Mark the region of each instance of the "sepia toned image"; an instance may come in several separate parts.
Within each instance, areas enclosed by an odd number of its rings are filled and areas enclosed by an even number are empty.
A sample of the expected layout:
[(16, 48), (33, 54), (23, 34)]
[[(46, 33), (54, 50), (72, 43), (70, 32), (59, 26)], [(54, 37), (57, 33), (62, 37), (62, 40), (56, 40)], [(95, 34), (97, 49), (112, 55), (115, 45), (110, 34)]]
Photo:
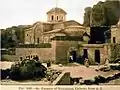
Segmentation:
[[(88, 85), (95, 86), (93, 85), (101, 86), (106, 85), (108, 86), (113, 85), (120, 86), (120, 0), (1, 0), (0, 7), (1, 12), (0, 17), (1, 23), (0, 21), (1, 44), (1, 59), (0, 64), (1, 68), (1, 79), (0, 81), (1, 85), (40, 85), (38, 86), (47, 85), (61, 85), (70, 86), (67, 90), (106, 90), (101, 88), (97, 89), (83, 89), (78, 88), (74, 89), (70, 88), (71, 86), (75, 85), (81, 86)], [(21, 86), (18, 90), (24, 90)], [(41, 90), (50, 90), (48, 89), (38, 89)], [(58, 90), (64, 90), (62, 89), (55, 89)], [(118, 90), (117, 88), (113, 90)]]

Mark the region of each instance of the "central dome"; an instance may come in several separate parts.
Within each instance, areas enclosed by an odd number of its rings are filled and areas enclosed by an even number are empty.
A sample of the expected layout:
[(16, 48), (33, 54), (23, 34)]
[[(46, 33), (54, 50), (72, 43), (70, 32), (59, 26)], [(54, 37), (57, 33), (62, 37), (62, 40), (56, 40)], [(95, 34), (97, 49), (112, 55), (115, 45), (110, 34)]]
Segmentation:
[(47, 12), (47, 14), (52, 13), (62, 13), (67, 14), (63, 9), (55, 7), (56, 8), (53, 8)]

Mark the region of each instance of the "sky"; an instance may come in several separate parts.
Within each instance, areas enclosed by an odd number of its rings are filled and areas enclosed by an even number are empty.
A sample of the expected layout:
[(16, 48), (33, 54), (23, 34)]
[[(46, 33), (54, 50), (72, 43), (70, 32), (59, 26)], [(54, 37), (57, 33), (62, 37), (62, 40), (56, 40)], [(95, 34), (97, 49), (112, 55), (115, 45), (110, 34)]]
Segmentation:
[[(58, 7), (64, 9), (67, 13), (67, 17), (66, 15), (67, 20), (75, 20), (82, 24), (83, 23), (84, 9), (87, 7), (91, 6), (91, 7), (95, 4), (100, 1), (105, 1), (103, 0), (0, 0), (0, 29), (2, 29), (13, 26), (22, 25), (31, 25), (36, 22), (39, 21), (47, 22), (47, 17), (46, 12), (50, 10), (52, 8), (57, 6)], [(57, 5), (56, 3), (57, 1)]]

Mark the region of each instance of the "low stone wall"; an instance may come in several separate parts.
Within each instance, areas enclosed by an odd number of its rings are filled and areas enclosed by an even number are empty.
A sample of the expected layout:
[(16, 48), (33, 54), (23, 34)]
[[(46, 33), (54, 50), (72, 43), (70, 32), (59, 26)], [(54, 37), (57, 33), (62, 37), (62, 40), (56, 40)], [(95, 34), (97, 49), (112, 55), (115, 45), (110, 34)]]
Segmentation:
[(70, 72), (64, 72), (61, 74), (60, 75), (52, 84), (53, 85), (70, 85)]
[(16, 56), (21, 57), (22, 55), (25, 59), (25, 56), (38, 55), (39, 56), (41, 60), (45, 61), (49, 59), (51, 59), (53, 62), (58, 63), (62, 63), (63, 64), (68, 63), (68, 52), (71, 47), (79, 48), (78, 47), (78, 41), (61, 41), (53, 40), (51, 43), (51, 48), (16, 48)]
[(19, 57), (23, 56), (21, 57), (26, 58), (24, 57), (29, 56), (38, 55), (40, 59), (40, 60), (45, 61), (47, 61), (49, 59), (53, 61), (55, 60), (55, 53), (53, 49), (54, 48), (16, 48), (16, 55)]

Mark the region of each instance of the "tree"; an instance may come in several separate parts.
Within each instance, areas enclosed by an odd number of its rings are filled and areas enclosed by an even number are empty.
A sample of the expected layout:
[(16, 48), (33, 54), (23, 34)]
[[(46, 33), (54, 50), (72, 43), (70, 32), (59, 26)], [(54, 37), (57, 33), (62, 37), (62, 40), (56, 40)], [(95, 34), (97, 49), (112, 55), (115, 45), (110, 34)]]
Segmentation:
[(14, 48), (16, 45), (16, 41), (15, 41), (10, 37), (8, 40), (9, 49), (10, 48)]
[(34, 79), (40, 79), (46, 76), (44, 75), (47, 73), (45, 73), (47, 69), (45, 66), (43, 66), (39, 60), (36, 60), (32, 59), (34, 60), (24, 59), (23, 61), (16, 63), (18, 64), (12, 65), (10, 71), (11, 69), (10, 75), (10, 79), (15, 80), (27, 80), (31, 79), (29, 80)]
[[(17, 45), (19, 43), (24, 43), (24, 30), (29, 27), (31, 26), (27, 25), (20, 25), (18, 26), (13, 26), (5, 29), (1, 29), (1, 46), (2, 48), (6, 48), (13, 47)], [(12, 43), (13, 43), (13, 44), (12, 45)], [(16, 44), (16, 45), (15, 45), (15, 44)]]

